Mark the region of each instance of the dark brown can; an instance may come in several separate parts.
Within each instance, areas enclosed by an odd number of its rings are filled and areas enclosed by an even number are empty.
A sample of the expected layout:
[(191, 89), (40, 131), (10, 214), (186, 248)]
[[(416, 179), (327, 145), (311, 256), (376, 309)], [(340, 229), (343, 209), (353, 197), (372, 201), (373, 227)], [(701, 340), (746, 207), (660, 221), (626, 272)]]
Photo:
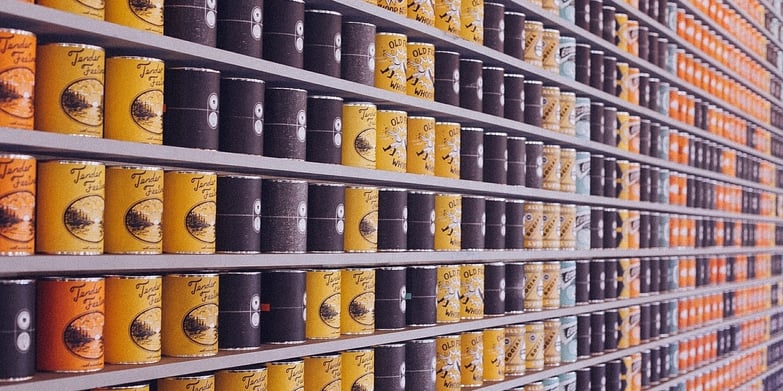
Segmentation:
[(223, 151), (259, 155), (263, 153), (264, 108), (265, 84), (262, 80), (242, 78), (222, 78), (220, 86), (222, 105), (222, 109), (219, 116), (219, 121), (223, 126), (223, 130), (219, 132), (219, 150)]
[(268, 60), (302, 69), (304, 61), (304, 33), (305, 5), (303, 0), (264, 0), (264, 14), (268, 16), (263, 26), (263, 57)]

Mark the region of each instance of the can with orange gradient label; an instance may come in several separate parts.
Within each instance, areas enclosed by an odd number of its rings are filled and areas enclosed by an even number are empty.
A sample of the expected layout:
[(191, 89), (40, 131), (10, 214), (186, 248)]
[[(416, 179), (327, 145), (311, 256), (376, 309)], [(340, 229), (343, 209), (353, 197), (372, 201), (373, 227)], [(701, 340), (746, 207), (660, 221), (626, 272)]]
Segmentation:
[(3, 48), (0, 52), (0, 83), (3, 93), (0, 103), (0, 127), (7, 127), (32, 130), (34, 126), (34, 96), (36, 73), (36, 37), (33, 33), (22, 30), (0, 28), (0, 41), (4, 42)]
[(35, 246), (36, 166), (36, 161), (34, 157), (26, 155), (8, 154), (0, 154), (0, 209), (6, 217), (6, 224), (0, 231), (0, 255), (29, 255), (34, 253)]

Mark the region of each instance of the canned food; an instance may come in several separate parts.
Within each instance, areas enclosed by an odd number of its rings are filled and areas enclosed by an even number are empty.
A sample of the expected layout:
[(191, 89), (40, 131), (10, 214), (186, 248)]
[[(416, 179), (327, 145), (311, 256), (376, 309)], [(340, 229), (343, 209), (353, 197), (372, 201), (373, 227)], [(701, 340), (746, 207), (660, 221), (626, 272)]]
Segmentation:
[(162, 239), (163, 191), (164, 173), (160, 167), (108, 167), (106, 171), (106, 194), (104, 219), (105, 223), (105, 252), (110, 253), (158, 254), (162, 252)]
[(342, 117), (343, 127), (343, 137), (346, 141), (342, 143), (342, 165), (374, 169), (376, 167), (376, 150), (377, 140), (376, 136), (377, 116), (377, 108), (373, 103), (358, 102), (344, 104)]
[(436, 176), (449, 178), (458, 179), (460, 175), (460, 134), (461, 132), (459, 123), (445, 122), (435, 122), (435, 129), (434, 172)]
[(305, 377), (304, 372), (304, 361), (300, 359), (294, 360), (273, 362), (266, 364), (267, 372), (267, 391), (285, 391), (304, 390)]
[(215, 233), (217, 186), (217, 177), (215, 173), (211, 172), (179, 171), (169, 171), (164, 173), (164, 181), (165, 185), (163, 196), (164, 202), (163, 207), (166, 212), (163, 216), (163, 251), (169, 253), (198, 253), (207, 254), (215, 252)]
[(6, 353), (0, 360), (0, 378), (4, 381), (19, 381), (29, 379), (35, 374), (36, 303), (36, 281), (31, 279), (9, 279), (0, 281), (0, 293), (5, 299), (0, 306), (0, 334), (0, 345)]
[(559, 145), (545, 145), (543, 152), (543, 184), (542, 188), (546, 190), (560, 191), (561, 177), (560, 179), (561, 167), (560, 161), (561, 149)]
[(484, 2), (479, 2), (464, 1), (460, 3), (460, 11), (459, 15), (460, 19), (459, 37), (478, 44), (483, 44), (484, 40)]
[(516, 376), (524, 374), (526, 369), (526, 350), (525, 325), (509, 325), (505, 327), (505, 344), (504, 348), (505, 356), (505, 375)]
[(131, 364), (150, 363), (159, 361), (161, 356), (162, 300), (162, 276), (108, 276), (105, 280), (105, 307), (106, 313), (104, 335), (105, 362), (115, 364)]
[(162, 339), (162, 351), (164, 355), (176, 357), (191, 357), (216, 355), (218, 348), (218, 316), (219, 278), (217, 274), (209, 273), (202, 274), (175, 274), (163, 276), (163, 288), (162, 307), (166, 309), (163, 313), (162, 326), (163, 333), (167, 337)]
[(483, 354), (484, 350), (483, 343), (483, 336), (481, 331), (472, 331), (470, 332), (464, 332), (460, 334), (460, 345), (461, 353), (460, 357), (461, 371), (461, 387), (472, 387), (481, 386), (483, 382)]
[[(429, 43), (413, 42), (409, 42), (407, 46), (407, 95), (418, 97), (426, 100), (433, 101), (435, 97), (434, 77), (435, 71), (435, 46)], [(427, 5), (423, 4), (419, 4), (419, 11), (426, 9)], [(428, 7), (433, 7), (430, 3)]]
[(379, 196), (378, 189), (373, 187), (346, 187), (345, 192), (346, 226), (344, 238), (344, 245), (345, 251), (354, 252), (373, 252), (377, 250), (378, 234), (377, 236), (378, 224), (378, 204)]
[(524, 307), (525, 311), (539, 311), (543, 309), (544, 293), (544, 280), (543, 282), (544, 266), (542, 262), (529, 262), (524, 264), (525, 280), (525, 290)]
[(36, 185), (36, 161), (34, 157), (26, 155), (6, 154), (0, 154), (0, 165), (4, 174), (0, 178), (0, 210), (4, 210), (8, 220), (7, 227), (0, 236), (0, 254), (9, 255), (29, 255), (35, 252), (35, 241)]
[[(544, 86), (542, 90), (542, 127), (545, 129), (556, 132), (561, 132), (560, 127), (561, 120), (560, 115), (561, 110), (560, 105), (560, 89), (557, 87)], [(544, 148), (549, 147), (549, 145)]]
[(242, 390), (251, 390), (266, 391), (268, 382), (268, 372), (267, 368), (262, 368), (234, 369), (228, 369), (219, 371), (215, 373), (215, 391)]
[(376, 153), (375, 164), (377, 169), (398, 172), (406, 172), (407, 153), (408, 123), (407, 113), (405, 111), (393, 110), (377, 110)]
[(459, 296), (461, 285), (460, 266), (456, 265), (442, 265), (437, 267), (437, 284), (436, 297), (437, 309), (436, 318), (438, 323), (449, 323), (459, 321), (460, 317), (460, 303)]
[(329, 354), (325, 355), (312, 356), (303, 358), (304, 364), (304, 391), (310, 391), (333, 390), (341, 389), (341, 356), (338, 354)]
[(457, 250), (461, 249), (461, 218), (462, 214), (461, 203), (461, 196), (448, 194), (436, 194), (435, 199), (435, 250)]
[(34, 120), (35, 112), (34, 100), (36, 72), (36, 60), (37, 38), (33, 33), (21, 30), (0, 28), (0, 39), (10, 48), (14, 50), (4, 50), (0, 58), (0, 85), (10, 90), (8, 94), (4, 94), (0, 112), (0, 126), (30, 130), (34, 128)]
[(435, 175), (436, 155), (436, 123), (434, 117), (410, 116), (408, 120), (407, 145), (409, 152), (407, 156), (407, 172), (411, 173), (429, 175)]
[(435, 20), (435, 27), (441, 30), (456, 36), (459, 36), (461, 31), (461, 0), (444, 0), (434, 2), (435, 4), (434, 8), (436, 17)]
[(305, 342), (306, 334), (305, 318), (306, 314), (306, 275), (305, 271), (284, 269), (263, 271), (261, 275), (260, 294), (260, 321), (261, 341), (266, 343), (279, 344), (289, 344)]
[(197, 389), (207, 391), (215, 391), (215, 375), (205, 375), (203, 376), (184, 376), (163, 378), (157, 380), (156, 384), (159, 391), (183, 391)]
[(542, 37), (543, 42), (542, 61), (543, 68), (548, 71), (558, 74), (559, 70), (558, 55), (559, 51), (560, 33), (558, 29), (544, 29)]
[(375, 381), (375, 351), (369, 348), (367, 349), (357, 349), (345, 351), (340, 353), (341, 359), (341, 383), (346, 387), (352, 389), (372, 389)]
[(408, 60), (407, 55), (408, 51), (407, 46), (407, 36), (403, 34), (381, 32), (376, 34), (376, 40), (375, 44), (377, 53), (375, 57), (375, 86), (379, 88), (394, 92), (405, 94), (407, 89), (407, 80), (406, 68)]
[(375, 329), (375, 290), (376, 282), (374, 269), (344, 269), (341, 273), (341, 307), (340, 326), (342, 334), (366, 334), (373, 333)]
[(505, 352), (505, 330), (503, 327), (483, 329), (483, 381), (501, 381), (505, 379), (505, 360), (504, 356)]
[(524, 28), (525, 46), (523, 61), (535, 66), (543, 67), (543, 54), (544, 44), (543, 40), (544, 30), (544, 26), (541, 22), (525, 20)]
[(539, 371), (544, 369), (545, 363), (545, 327), (544, 322), (531, 322), (526, 324), (525, 325), (525, 336), (526, 342), (525, 346), (526, 350), (526, 370), (531, 371)]
[(545, 366), (559, 366), (561, 362), (561, 322), (559, 318), (554, 319), (549, 319), (544, 321), (544, 360)]
[(479, 319), (484, 317), (484, 264), (466, 264), (460, 266), (460, 291), (459, 295), (460, 307), (460, 319)]
[(306, 334), (307, 339), (331, 339), (338, 338), (340, 334), (341, 304), (341, 271), (333, 269), (327, 270), (311, 270), (306, 272), (306, 294), (311, 304), (306, 307), (307, 311)]
[(155, 144), (163, 143), (164, 77), (165, 72), (163, 62), (159, 59), (140, 57), (111, 57), (106, 59), (105, 112), (105, 125), (104, 134), (106, 138)]

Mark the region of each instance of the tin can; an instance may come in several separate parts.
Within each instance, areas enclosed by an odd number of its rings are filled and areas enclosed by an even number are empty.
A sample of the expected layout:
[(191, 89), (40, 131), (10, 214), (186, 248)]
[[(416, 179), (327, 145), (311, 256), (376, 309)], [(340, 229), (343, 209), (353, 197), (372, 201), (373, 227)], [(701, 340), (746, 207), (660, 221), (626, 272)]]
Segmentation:
[(436, 318), (438, 323), (448, 323), (460, 321), (460, 301), (459, 297), (461, 288), (461, 269), (459, 265), (442, 265), (437, 267), (437, 282), (436, 299), (437, 307)]
[(483, 44), (484, 40), (484, 0), (479, 1), (471, 2), (466, 1), (460, 3), (460, 11), (459, 15), (460, 19), (459, 37), (478, 44)]
[(462, 212), (460, 221), (461, 241), (461, 249), (466, 250), (482, 250), (485, 246), (486, 224), (486, 205), (485, 198), (481, 196), (461, 196), (461, 208)]
[(342, 334), (370, 334), (374, 332), (375, 328), (375, 320), (376, 274), (374, 269), (343, 269), (341, 273), (341, 307), (340, 326)]
[(305, 323), (305, 336), (309, 339), (331, 339), (338, 338), (340, 334), (341, 304), (341, 271), (334, 269), (312, 270), (306, 272), (306, 294), (311, 304), (306, 306), (307, 312), (306, 318), (310, 320)]
[(640, 291), (640, 258), (624, 258), (619, 261), (618, 280), (618, 297), (623, 299), (639, 297)]
[(434, 247), (435, 225), (435, 196), (433, 192), (409, 191), (408, 194), (407, 244), (409, 250), (431, 251)]
[(505, 328), (501, 327), (484, 329), (482, 333), (483, 345), (483, 381), (501, 381), (505, 379)]
[(375, 44), (376, 27), (374, 24), (351, 21), (344, 21), (342, 25), (341, 40), (342, 38), (341, 55), (341, 78), (370, 86), (374, 85), (375, 61), (375, 55), (376, 51)]
[(304, 1), (298, 0), (272, 0), (264, 3), (264, 15), (283, 15), (283, 17), (276, 18), (268, 17), (264, 19), (263, 34), (263, 55), (265, 59), (298, 68), (302, 68), (304, 60), (304, 48), (305, 8)]
[(559, 65), (558, 61), (559, 49), (560, 34), (559, 30), (553, 29), (545, 29), (543, 31), (542, 40), (543, 44), (542, 53), (542, 64), (544, 69), (555, 74), (559, 74)]
[(104, 77), (105, 59), (104, 49), (96, 46), (66, 43), (54, 43), (37, 46), (35, 78), (39, 81), (35, 89), (35, 127), (39, 130), (92, 137), (102, 137), (104, 129)]
[(579, 359), (589, 358), (591, 354), (592, 343), (591, 338), (591, 320), (592, 314), (585, 314), (587, 313), (577, 315), (577, 353)]
[[(307, 99), (307, 110), (306, 115), (307, 119), (306, 140), (306, 161), (336, 164), (342, 164), (342, 152), (343, 136), (342, 132), (343, 122), (343, 98), (331, 96), (318, 96), (310, 95)], [(225, 124), (227, 121), (220, 120)], [(221, 148), (223, 143), (221, 138)]]
[(437, 321), (436, 315), (438, 304), (437, 300), (438, 286), (438, 269), (434, 266), (411, 266), (407, 268), (406, 277), (406, 293), (408, 302), (405, 309), (406, 324), (410, 326), (423, 326), (434, 325)]
[(544, 321), (544, 360), (545, 366), (559, 366), (561, 362), (561, 340), (560, 336), (561, 324), (559, 317), (554, 319), (549, 319)]
[(484, 150), (483, 141), (484, 133), (482, 128), (462, 127), (460, 133), (460, 179), (479, 181), (483, 181), (483, 172)]
[(95, 388), (92, 389), (92, 391), (111, 391), (109, 390), (118, 391), (149, 391), (150, 387), (148, 384), (139, 384), (135, 385), (130, 385), (110, 386)]
[(377, 230), (378, 246), (378, 250), (385, 251), (403, 251), (407, 249), (407, 245), (408, 195), (407, 190), (401, 189), (388, 188), (379, 190), (379, 205), (383, 205), (378, 210), (378, 226)]
[(525, 337), (526, 341), (525, 345), (526, 351), (525, 365), (527, 371), (536, 371), (543, 370), (545, 363), (545, 326), (544, 322), (531, 322), (525, 324)]
[(525, 288), (524, 305), (525, 311), (540, 311), (544, 305), (544, 264), (540, 262), (530, 262), (524, 264), (524, 284)]
[(462, 332), (460, 335), (460, 347), (461, 353), (460, 358), (461, 374), (461, 387), (477, 387), (482, 385), (484, 376), (483, 359), (484, 346), (483, 345), (483, 336), (481, 331), (472, 331), (470, 332)]
[(630, 307), (619, 308), (619, 322), (618, 327), (619, 333), (618, 344), (618, 348), (626, 348), (639, 345), (641, 343), (640, 332), (641, 311), (640, 306), (630, 306)]
[(376, 137), (377, 109), (375, 105), (371, 103), (361, 102), (355, 103), (346, 103), (343, 107), (343, 138), (347, 141), (342, 143), (342, 164), (350, 166), (368, 168), (376, 168)]
[(206, 273), (202, 274), (175, 274), (163, 276), (163, 289), (162, 304), (167, 310), (163, 313), (162, 330), (166, 337), (162, 342), (162, 351), (164, 355), (176, 357), (194, 357), (216, 355), (218, 348), (218, 314), (219, 278), (217, 274)]
[(559, 117), (560, 120), (558, 132), (574, 136), (576, 135), (576, 112), (575, 114), (576, 96), (574, 93), (566, 92), (561, 92), (559, 99), (560, 110)]
[(619, 331), (620, 324), (618, 310), (616, 309), (608, 309), (604, 314), (604, 352), (611, 352), (617, 350), (618, 347)]
[(576, 300), (576, 304), (585, 304), (590, 302), (590, 268), (591, 260), (576, 260), (576, 275), (575, 280)]
[(267, 391), (289, 391), (304, 390), (305, 377), (304, 372), (304, 361), (300, 359), (272, 362), (266, 364), (267, 372)]
[(0, 112), (0, 126), (30, 130), (34, 128), (35, 105), (33, 101), (34, 97), (36, 73), (36, 50), (37, 37), (29, 31), (1, 28), (0, 33), (0, 38), (15, 50), (5, 52), (0, 57), (0, 83), (4, 90), (8, 89), (8, 95), (4, 94), (3, 101)]
[[(265, 84), (262, 80), (243, 78), (235, 78), (223, 77), (220, 83), (222, 105), (218, 122), (223, 125), (219, 135), (219, 150), (224, 151), (259, 155), (263, 154), (264, 126), (264, 106)], [(109, 91), (107, 86), (107, 95)]]
[(342, 14), (334, 11), (319, 9), (306, 9), (304, 13), (304, 26), (319, 33), (315, 34), (305, 34), (303, 46), (303, 65), (304, 69), (338, 78), (341, 76), (342, 38), (341, 30), (342, 20)]
[[(590, 45), (583, 43), (577, 43), (575, 47), (575, 81), (579, 82), (586, 85), (590, 85), (591, 55)], [(588, 2), (585, 0), (579, 0), (583, 2)]]
[(486, 1), (484, 4), (483, 26), (484, 30), (483, 41), (484, 46), (497, 51), (502, 52), (504, 51), (505, 30), (505, 22), (504, 18), (505, 6), (499, 3)]
[(503, 117), (505, 112), (505, 100), (504, 69), (499, 67), (482, 66), (482, 83), (481, 87), (482, 99), (482, 111), (487, 114)]
[(543, 187), (544, 165), (544, 146), (542, 142), (536, 141), (526, 141), (526, 156), (525, 181), (524, 185), (527, 187), (539, 189)]
[(106, 21), (142, 30), (159, 34), (163, 34), (164, 13), (164, 5), (163, 0), (158, 1), (154, 1), (148, 6), (142, 6), (132, 2), (109, 2), (105, 4), (105, 12), (104, 16)]
[[(415, 42), (409, 42), (407, 45), (407, 85), (406, 89), (407, 95), (421, 98), (432, 102), (435, 98), (434, 73), (435, 75), (435, 46), (429, 43)], [(419, 5), (420, 9), (425, 6)]]
[(526, 326), (522, 324), (516, 325), (509, 325), (504, 328), (505, 333), (504, 348), (505, 354), (504, 371), (504, 375), (516, 376), (524, 374), (526, 369), (526, 338), (525, 334)]
[(408, 117), (406, 111), (392, 110), (377, 110), (376, 150), (375, 165), (377, 169), (399, 172), (406, 172), (406, 164), (408, 157), (407, 153), (408, 123)]
[(164, 182), (168, 184), (164, 189), (163, 196), (164, 200), (163, 207), (166, 212), (163, 216), (163, 251), (169, 253), (214, 253), (215, 246), (216, 202), (217, 195), (216, 188), (217, 178), (214, 172), (177, 171), (169, 171), (164, 173)]
[(160, 391), (182, 391), (195, 389), (207, 391), (215, 391), (215, 375), (204, 375), (202, 376), (186, 376), (170, 377), (158, 379), (156, 385), (157, 385), (156, 389)]
[(505, 264), (501, 262), (496, 262), (484, 265), (484, 311), (484, 315), (505, 315), (505, 299), (506, 277)]
[(378, 32), (376, 36), (375, 44), (377, 52), (375, 59), (375, 86), (390, 91), (405, 94), (407, 89), (407, 80), (406, 67), (408, 62), (407, 53), (407, 36), (402, 34), (383, 32)]
[[(604, 55), (603, 51), (597, 50), (590, 50), (589, 71), (589, 83), (591, 87), (601, 90), (603, 90), (603, 85), (605, 68), (604, 61)], [(591, 11), (595, 10), (591, 7)], [(591, 23), (592, 21), (595, 19), (591, 19)]]
[(560, 115), (560, 89), (557, 87), (544, 86), (542, 90), (542, 128), (556, 132), (560, 132), (560, 124), (561, 120)]
[(459, 123), (449, 122), (435, 122), (435, 129), (434, 152), (434, 172), (435, 176), (458, 179), (460, 175), (460, 138), (461, 128)]
[(105, 280), (105, 306), (106, 314), (103, 337), (104, 337), (105, 362), (115, 364), (131, 364), (150, 363), (159, 361), (161, 356), (162, 300), (162, 276), (107, 276)]
[(523, 57), (524, 61), (534, 66), (543, 67), (543, 59), (544, 43), (543, 39), (544, 31), (544, 27), (543, 23), (535, 21), (526, 20), (524, 26), (525, 48)]
[(99, 20), (104, 20), (105, 12), (105, 4), (101, 1), (92, 1), (86, 2), (67, 0), (39, 0), (38, 4), (48, 7), (75, 14), (80, 15)]
[(460, 266), (460, 288), (459, 292), (460, 312), (460, 319), (479, 319), (484, 317), (484, 264), (465, 264)]
[[(556, 61), (559, 67), (559, 75), (571, 80), (576, 80), (576, 39), (573, 37), (560, 36), (559, 39), (557, 61)], [(570, 0), (572, 9), (573, 9), (573, 5), (572, 0)]]
[(307, 208), (308, 185), (305, 181), (274, 179), (264, 179), (262, 184), (261, 207), (261, 251), (265, 252), (288, 253), (305, 252), (307, 244)]
[(95, 162), (61, 161), (38, 162), (38, 189), (36, 197), (36, 221), (41, 222), (36, 225), (36, 251), (53, 254), (80, 254), (85, 255), (102, 253), (104, 246), (104, 214), (105, 168), (103, 164)]
[(544, 386), (542, 381), (537, 381), (535, 382), (526, 384), (522, 389), (522, 391), (545, 391)]
[(384, 284), (377, 284), (375, 292), (375, 311), (377, 315), (375, 317), (376, 329), (383, 330), (393, 330), (405, 328), (406, 322), (406, 301), (408, 296), (406, 288), (406, 268), (401, 266), (397, 267), (387, 266), (376, 269), (376, 279)]
[(560, 191), (572, 193), (576, 192), (577, 168), (578, 168), (576, 164), (577, 154), (576, 150), (572, 148), (561, 148), (560, 153)]
[(525, 288), (526, 283), (525, 278), (524, 263), (518, 262), (508, 263), (505, 266), (505, 273), (506, 289), (504, 290), (505, 294), (505, 313), (522, 313), (524, 310)]
[(412, 173), (428, 175), (435, 175), (436, 147), (436, 129), (435, 117), (410, 116), (408, 120), (407, 145), (410, 152), (407, 155), (407, 172)]
[[(575, 179), (574, 189), (577, 194), (589, 195), (591, 192), (591, 153), (579, 151), (576, 154), (574, 163)], [(562, 183), (562, 176), (561, 178), (561, 185)]]
[(545, 145), (543, 149), (543, 170), (542, 168), (543, 179), (542, 188), (546, 190), (560, 191), (560, 187), (561, 179), (560, 175), (561, 171), (561, 148), (557, 145)]
[(436, 194), (435, 199), (435, 225), (434, 246), (435, 250), (457, 250), (461, 249), (461, 223), (462, 217), (461, 200), (461, 196), (449, 194)]
[(617, 115), (618, 124), (617, 129), (618, 136), (617, 143), (618, 148), (633, 153), (639, 153), (640, 143), (641, 119), (637, 116), (632, 116), (625, 112), (618, 112)]
[(217, 39), (217, 6), (216, 2), (195, 3), (191, 0), (170, 0), (165, 2), (163, 18), (166, 23), (164, 33), (169, 36), (186, 40), (215, 48)]
[(409, 5), (406, 12), (409, 19), (415, 20), (428, 26), (435, 26), (435, 21), (436, 19), (434, 2), (425, 2), (421, 4), (416, 4), (412, 6)]
[(309, 183), (307, 199), (315, 201), (307, 207), (307, 251), (314, 252), (343, 252), (344, 244), (345, 216), (345, 186), (341, 184), (325, 183)]
[(266, 88), (264, 104), (265, 116), (263, 136), (263, 150), (265, 156), (293, 159), (304, 160), (306, 156), (306, 136), (307, 118), (306, 113), (307, 91), (293, 88)]
[(460, 53), (449, 51), (435, 51), (435, 73), (434, 77), (435, 101), (456, 106), (460, 104), (459, 96), (460, 92)]
[(162, 239), (163, 189), (164, 173), (160, 167), (123, 167), (115, 166), (106, 169), (106, 187), (105, 214), (105, 252), (110, 253), (141, 254), (159, 254), (162, 250)]
[(354, 252), (372, 252), (377, 250), (378, 216), (378, 204), (379, 196), (378, 189), (373, 187), (347, 187), (345, 191), (345, 202), (346, 216), (345, 221), (346, 227), (344, 239), (344, 245), (345, 251)]
[(525, 96), (524, 105), (524, 122), (527, 124), (538, 127), (543, 127), (543, 102), (542, 98), (543, 90), (543, 85), (541, 81), (535, 80), (524, 80), (524, 92)]
[(405, 362), (404, 366), (405, 378), (404, 382), (406, 386), (405, 388), (412, 387), (415, 389), (430, 390), (434, 390), (436, 381), (435, 373), (437, 360), (436, 359), (435, 339), (420, 339), (418, 340), (412, 340), (405, 343)]
[(461, 1), (457, 0), (445, 0), (434, 2), (435, 20), (435, 27), (441, 30), (456, 36), (460, 35), (462, 23), (461, 22)]
[(111, 57), (106, 60), (105, 110), (106, 116), (104, 134), (106, 138), (155, 144), (161, 144), (163, 140), (164, 84), (164, 63), (158, 59), (142, 57)]
[(36, 161), (34, 157), (26, 155), (8, 154), (0, 154), (0, 162), (6, 175), (0, 177), (0, 208), (8, 217), (8, 226), (0, 236), (0, 254), (7, 255), (29, 255), (35, 252), (35, 233), (36, 193)]
[(524, 248), (525, 228), (525, 222), (524, 201), (520, 200), (506, 200), (506, 212), (505, 210), (506, 222), (505, 227), (506, 233), (505, 237), (506, 241), (505, 246), (506, 249), (520, 249)]
[(544, 203), (535, 201), (524, 203), (524, 248), (531, 249), (540, 249), (544, 248)]
[[(263, 4), (263, 0), (250, 0), (233, 2), (221, 6), (216, 21), (218, 33), (216, 47), (252, 57), (262, 58)], [(163, 31), (163, 16), (161, 14), (159, 24), (161, 34)], [(107, 7), (107, 21), (109, 14), (110, 7)], [(159, 1), (162, 9), (163, 0)]]
[(505, 73), (503, 81), (503, 95), (504, 99), (503, 106), (503, 116), (504, 118), (520, 122), (524, 122), (525, 99), (525, 78), (523, 74), (519, 74)]
[(306, 272), (299, 270), (271, 270), (262, 272), (261, 279), (260, 302), (261, 316), (260, 321), (261, 337), (262, 343), (285, 344), (299, 343), (304, 342), (306, 334), (305, 318), (306, 314)]
[(374, 374), (375, 360), (375, 353), (373, 349), (357, 349), (345, 351), (340, 353), (341, 361), (341, 382), (343, 388), (352, 389), (373, 389), (375, 378)]
[(303, 359), (304, 363), (304, 391), (335, 390), (341, 389), (341, 358), (340, 354), (328, 354), (306, 357)]
[(575, 284), (576, 280), (576, 261), (560, 261), (560, 280), (559, 284), (560, 290), (560, 303), (559, 307), (563, 308), (568, 307), (573, 307), (576, 303), (576, 288)]
[(507, 158), (506, 183), (510, 185), (524, 185), (525, 183), (527, 159), (526, 152), (526, 139), (523, 137), (508, 137), (506, 140), (507, 150)]
[(543, 203), (543, 216), (542, 220), (543, 228), (543, 248), (548, 249), (560, 249), (561, 220), (560, 209), (560, 204), (554, 203)]
[(214, 70), (201, 68), (174, 67), (166, 69), (164, 91), (170, 91), (164, 96), (165, 114), (163, 121), (163, 143), (167, 145), (214, 150), (219, 149), (219, 139), (220, 73)]
[(552, 262), (544, 262), (543, 265), (542, 277), (543, 287), (543, 309), (547, 310), (560, 308), (560, 264), (557, 260)]
[(560, 318), (559, 323), (560, 321), (559, 337), (561, 345), (560, 354), (561, 352), (560, 362), (565, 363), (574, 363), (577, 359), (577, 316), (568, 316)]
[[(375, 345), (374, 350), (374, 387), (378, 389), (398, 391), (404, 391), (406, 379), (406, 343), (396, 343), (394, 344)], [(346, 379), (348, 379), (348, 373), (346, 373)], [(369, 386), (367, 389), (373, 388)]]
[(35, 355), (36, 347), (36, 281), (31, 279), (6, 279), (0, 281), (0, 292), (6, 299), (0, 306), (0, 331), (0, 343), (6, 353), (0, 360), (0, 378), (4, 381), (18, 381), (30, 379), (35, 372), (36, 359)]
[(268, 369), (263, 367), (258, 368), (238, 369), (228, 369), (219, 371), (215, 373), (215, 391), (242, 390), (249, 390), (266, 391), (268, 386)]
[(483, 111), (483, 64), (482, 60), (461, 58), (459, 62), (459, 107), (477, 111)]
[(219, 292), (220, 302), (218, 317), (218, 330), (231, 330), (231, 333), (219, 333), (219, 349), (254, 349), (260, 345), (260, 334), (259, 330), (260, 320), (260, 292), (261, 276), (260, 272), (229, 272), (220, 274)]

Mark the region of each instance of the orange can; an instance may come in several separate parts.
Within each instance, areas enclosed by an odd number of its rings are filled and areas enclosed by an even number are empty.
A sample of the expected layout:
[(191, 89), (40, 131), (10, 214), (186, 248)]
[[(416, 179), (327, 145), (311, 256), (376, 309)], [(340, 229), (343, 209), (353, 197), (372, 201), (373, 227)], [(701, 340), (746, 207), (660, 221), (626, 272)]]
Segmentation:
[(106, 277), (105, 281), (106, 291), (106, 299), (105, 304), (106, 316), (104, 333), (105, 345), (105, 362), (115, 364), (133, 364), (150, 363), (159, 361), (161, 356), (162, 300), (162, 276), (126, 276), (116, 275)]
[(164, 177), (163, 169), (159, 167), (109, 167), (106, 171), (105, 231), (105, 252), (110, 253), (141, 254), (158, 254), (162, 252), (163, 181)]
[(6, 226), (0, 229), (0, 255), (29, 255), (34, 253), (35, 237), (36, 173), (36, 160), (32, 156), (11, 154), (0, 154), (0, 209), (8, 216)]
[(39, 280), (37, 284), (37, 321), (39, 325), (46, 325), (37, 329), (37, 369), (43, 371), (68, 372), (84, 372), (101, 370), (104, 365), (104, 308), (105, 290), (104, 279), (99, 277), (92, 278), (46, 277)]
[[(5, 95), (0, 103), (0, 127), (7, 127), (25, 129), (34, 129), (34, 95), (36, 72), (36, 37), (33, 33), (21, 30), (0, 28), (0, 39), (4, 44), (3, 50), (0, 51), (0, 85), (9, 90), (9, 94)], [(14, 48), (12, 51), (4, 48)]]
[(215, 172), (177, 171), (169, 171), (164, 173), (164, 183), (168, 184), (164, 187), (163, 240), (163, 251), (167, 253), (177, 253), (210, 254), (215, 252), (215, 226), (216, 214), (217, 178)]
[(167, 356), (180, 357), (214, 356), (218, 350), (218, 313), (219, 279), (218, 274), (212, 273), (203, 273), (199, 274), (175, 274), (163, 276), (163, 309), (162, 329), (165, 336), (162, 341), (162, 353)]

